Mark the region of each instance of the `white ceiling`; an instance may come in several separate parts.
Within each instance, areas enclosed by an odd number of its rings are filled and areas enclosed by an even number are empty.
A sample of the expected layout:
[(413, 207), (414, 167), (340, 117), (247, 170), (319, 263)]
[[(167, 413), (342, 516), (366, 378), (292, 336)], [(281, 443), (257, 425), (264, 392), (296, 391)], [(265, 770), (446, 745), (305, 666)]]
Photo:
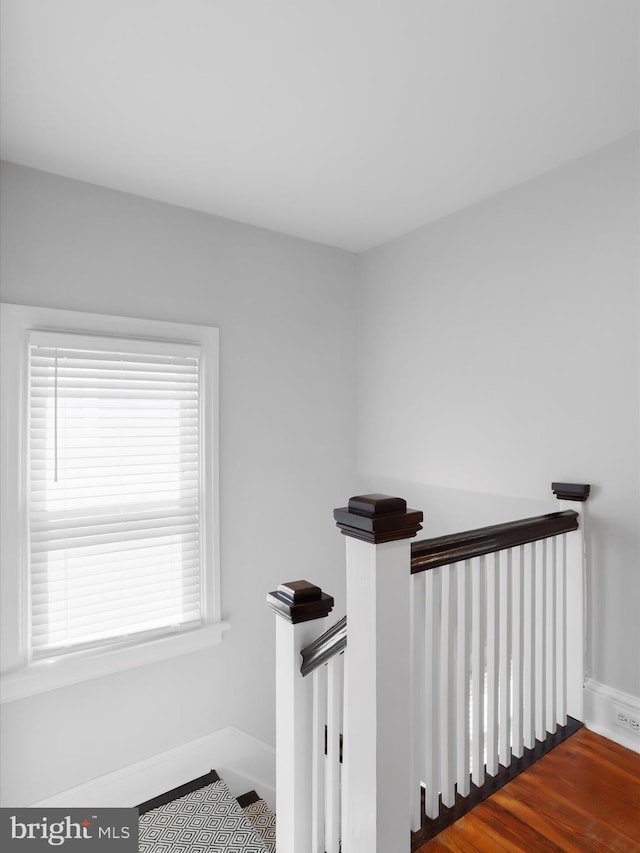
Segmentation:
[(2, 157), (15, 162), (360, 252), (604, 145), (638, 128), (638, 0), (2, 0)]

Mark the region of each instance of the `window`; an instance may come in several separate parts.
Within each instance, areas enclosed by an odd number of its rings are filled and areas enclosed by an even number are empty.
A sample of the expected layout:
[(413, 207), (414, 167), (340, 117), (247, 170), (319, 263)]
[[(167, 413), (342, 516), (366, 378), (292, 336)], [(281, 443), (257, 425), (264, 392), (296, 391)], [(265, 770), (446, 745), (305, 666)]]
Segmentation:
[(31, 617), (31, 645), (34, 657), (96, 643), (100, 644), (149, 631), (201, 624), (199, 521), (199, 348), (122, 339), (83, 339), (78, 336), (33, 331), (29, 336), (29, 549)]
[[(221, 630), (217, 567), (216, 498), (217, 329), (3, 305), (3, 456), (9, 488), (3, 495), (3, 541), (3, 595), (10, 651), (3, 662), (3, 698), (8, 685), (11, 698), (81, 679), (83, 667), (92, 676), (219, 642)], [(6, 612), (6, 598), (17, 606), (17, 619)]]

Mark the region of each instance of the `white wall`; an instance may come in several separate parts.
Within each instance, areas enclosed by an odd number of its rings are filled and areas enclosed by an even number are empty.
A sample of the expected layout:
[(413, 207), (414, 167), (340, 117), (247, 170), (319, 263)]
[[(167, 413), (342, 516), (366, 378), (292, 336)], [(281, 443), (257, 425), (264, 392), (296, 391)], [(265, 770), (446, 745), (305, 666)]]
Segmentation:
[[(330, 510), (356, 491), (356, 434), (365, 489), (401, 494), (425, 512), (424, 536), (555, 509), (548, 485), (554, 479), (592, 482), (589, 591), (589, 667), (594, 679), (640, 697), (638, 604), (640, 600), (639, 540), (638, 211), (637, 138), (629, 138), (554, 172), (365, 254), (359, 261), (359, 309), (355, 301), (353, 255), (314, 244), (8, 164), (2, 170), (2, 299), (26, 304), (217, 325), (221, 336), (221, 523), (223, 616), (233, 624), (219, 648), (2, 705), (2, 788), (8, 802), (25, 805), (230, 725), (273, 743), (273, 619), (263, 595), (281, 581), (306, 576), (343, 600), (344, 541), (335, 531)], [(360, 374), (356, 376), (355, 328), (360, 323)], [(355, 421), (359, 387), (360, 428)]]
[(354, 258), (349, 253), (5, 163), (2, 169), (2, 298), (7, 302), (215, 325), (220, 328), (221, 375), (220, 410), (222, 608), (232, 627), (217, 648), (2, 705), (2, 788), (5, 801), (22, 806), (232, 724), (269, 743), (274, 743), (273, 618), (264, 596), (280, 582), (305, 576), (343, 601), (344, 541), (335, 529), (331, 510), (352, 493), (355, 474), (356, 383)]
[(360, 468), (368, 486), (403, 494), (425, 511), (425, 534), (431, 535), (508, 519), (555, 509), (549, 485), (555, 480), (591, 483), (588, 666), (595, 680), (640, 697), (640, 638), (639, 471), (638, 138), (636, 134), (559, 169), (365, 254), (360, 260)]

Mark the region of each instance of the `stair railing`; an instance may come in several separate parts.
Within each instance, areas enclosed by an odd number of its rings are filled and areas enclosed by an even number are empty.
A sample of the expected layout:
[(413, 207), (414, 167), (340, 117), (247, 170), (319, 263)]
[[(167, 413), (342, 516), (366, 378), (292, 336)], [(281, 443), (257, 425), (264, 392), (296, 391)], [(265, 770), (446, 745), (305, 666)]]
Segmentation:
[[(409, 851), (438, 832), (581, 725), (584, 672), (584, 540), (579, 512), (574, 509), (411, 544), (410, 540), (421, 527), (422, 512), (407, 509), (405, 500), (377, 494), (352, 498), (346, 507), (333, 511), (338, 526), (347, 537), (347, 616), (319, 636), (334, 600), (306, 581), (283, 584), (267, 600), (281, 618), (277, 619), (277, 853), (381, 853)], [(561, 501), (585, 501), (590, 487), (572, 484), (552, 484)]]
[[(412, 550), (412, 677), (414, 730), (412, 752), (412, 828), (424, 843), (580, 727), (583, 716), (584, 648), (584, 546), (580, 513), (573, 508), (554, 513), (413, 543)], [(567, 484), (552, 484), (558, 499), (586, 501), (590, 487)]]
[(333, 598), (308, 581), (296, 581), (281, 585), (267, 596), (268, 603), (279, 616), (276, 623), (276, 846), (279, 853), (339, 853), (341, 836), (341, 771), (342, 755), (344, 658), (342, 654), (346, 646), (346, 618), (317, 636), (334, 604)]

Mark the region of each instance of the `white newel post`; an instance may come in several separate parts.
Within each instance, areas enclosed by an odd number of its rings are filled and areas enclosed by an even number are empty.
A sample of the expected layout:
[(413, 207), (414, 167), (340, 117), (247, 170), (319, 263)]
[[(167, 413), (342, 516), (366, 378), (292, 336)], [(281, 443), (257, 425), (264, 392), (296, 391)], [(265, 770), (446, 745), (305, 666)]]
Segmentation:
[(267, 596), (268, 605), (277, 613), (276, 627), (276, 842), (278, 853), (310, 853), (312, 841), (312, 760), (313, 728), (313, 679), (301, 677), (301, 650), (318, 637), (324, 629), (324, 620), (333, 607), (334, 599), (309, 582), (302, 580), (282, 584)]
[(560, 502), (561, 510), (569, 509), (578, 512), (578, 530), (566, 535), (566, 650), (567, 714), (580, 721), (584, 721), (584, 698), (586, 622), (585, 618), (586, 602), (586, 581), (585, 514), (583, 504), (587, 501), (590, 491), (589, 484), (552, 483), (552, 490)]
[(407, 509), (404, 499), (375, 494), (352, 498), (347, 507), (333, 511), (338, 526), (347, 537), (347, 653), (345, 664), (343, 793), (342, 852), (350, 853), (408, 853), (411, 845), (411, 759), (410, 734), (411, 722), (410, 657), (410, 540), (421, 528), (422, 512)]

